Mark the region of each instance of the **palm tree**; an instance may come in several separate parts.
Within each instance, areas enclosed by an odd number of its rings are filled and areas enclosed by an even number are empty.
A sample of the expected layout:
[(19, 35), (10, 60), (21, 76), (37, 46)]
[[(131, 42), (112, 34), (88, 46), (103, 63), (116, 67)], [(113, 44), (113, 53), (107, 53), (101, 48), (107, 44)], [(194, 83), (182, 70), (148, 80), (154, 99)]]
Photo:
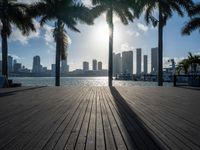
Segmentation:
[(77, 3), (73, 0), (42, 0), (33, 4), (32, 5), (30, 11), (30, 15), (36, 17), (36, 16), (40, 16), (41, 18), (40, 23), (42, 27), (47, 21), (54, 21), (55, 23), (54, 36), (56, 43), (56, 81), (55, 85), (60, 87), (60, 63), (61, 59), (65, 59), (65, 55), (67, 50), (68, 42), (68, 37), (65, 30), (64, 29), (65, 26), (69, 28), (71, 30), (76, 32), (80, 32), (76, 27), (78, 21), (85, 23), (90, 25), (93, 24), (93, 19), (91, 15), (90, 14), (90, 9), (84, 6), (83, 4)]
[[(166, 24), (167, 20), (173, 16), (173, 12), (176, 12), (179, 16), (183, 17), (184, 15), (184, 10), (186, 10), (188, 11), (189, 9), (193, 4), (192, 0), (142, 0), (144, 1), (139, 1), (139, 6), (145, 10), (145, 20), (148, 25), (151, 21), (153, 25), (156, 26), (158, 25), (158, 67), (158, 86), (162, 86), (163, 84), (163, 29)], [(154, 16), (153, 18), (153, 14), (155, 10), (158, 10), (158, 18), (157, 20)]]
[(188, 74), (188, 70), (190, 65), (188, 59), (184, 59), (180, 62), (179, 63), (177, 67), (178, 74), (181, 73), (179, 72), (183, 70), (185, 74)]
[(197, 71), (197, 66), (200, 65), (200, 56), (198, 55), (193, 55), (190, 51), (188, 54), (188, 58), (187, 59), (189, 63), (191, 66), (192, 72), (196, 73)]
[(197, 3), (195, 6), (190, 9), (189, 14), (191, 18), (190, 19), (186, 24), (182, 30), (182, 34), (185, 35), (190, 35), (191, 32), (195, 30), (199, 30), (200, 32), (200, 3)]
[(106, 20), (108, 24), (109, 28), (109, 66), (108, 73), (109, 77), (108, 82), (109, 82), (109, 86), (112, 86), (113, 66), (113, 38), (114, 28), (113, 17), (115, 13), (120, 19), (123, 24), (126, 25), (128, 24), (128, 21), (133, 21), (134, 16), (133, 15), (129, 8), (130, 1), (126, 0), (92, 0), (92, 4), (96, 7), (93, 8), (93, 16), (96, 17), (100, 16), (102, 13), (106, 13)]
[(188, 72), (189, 67), (191, 67), (192, 72), (195, 73), (197, 72), (197, 66), (200, 65), (200, 56), (198, 55), (194, 55), (190, 52), (189, 51), (188, 56), (185, 60), (184, 58), (181, 62), (179, 62), (177, 69), (178, 73), (179, 72), (182, 70), (184, 70), (185, 74), (189, 73)]
[(7, 40), (9, 37), (12, 31), (12, 25), (14, 25), (19, 29), (21, 30), (22, 34), (27, 35), (31, 32), (29, 31), (35, 31), (35, 27), (34, 26), (31, 18), (27, 15), (28, 5), (20, 3), (16, 3), (6, 0), (2, 0), (4, 1), (0, 1), (0, 20), (2, 24), (1, 34), (2, 42), (2, 75), (8, 78), (8, 68), (7, 64), (8, 50), (8, 45)]

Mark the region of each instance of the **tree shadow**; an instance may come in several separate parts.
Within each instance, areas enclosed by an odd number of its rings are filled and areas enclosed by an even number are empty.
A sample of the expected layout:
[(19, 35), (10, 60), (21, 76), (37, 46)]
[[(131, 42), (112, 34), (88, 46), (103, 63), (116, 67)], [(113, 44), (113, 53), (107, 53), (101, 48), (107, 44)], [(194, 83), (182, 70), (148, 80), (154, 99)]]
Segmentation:
[(115, 102), (118, 114), (129, 135), (128, 135), (132, 142), (131, 145), (132, 145), (138, 149), (150, 149), (154, 150), (165, 149), (163, 145), (152, 135), (147, 127), (144, 122), (134, 111), (127, 102), (121, 95), (115, 87), (110, 87), (110, 90), (113, 97), (114, 102)]
[(6, 92), (2, 92), (0, 93), (0, 97), (4, 97), (13, 95), (19, 92), (21, 92), (33, 90), (43, 88), (47, 86), (40, 86), (38, 87), (33, 87), (24, 89), (20, 89), (12, 91)]

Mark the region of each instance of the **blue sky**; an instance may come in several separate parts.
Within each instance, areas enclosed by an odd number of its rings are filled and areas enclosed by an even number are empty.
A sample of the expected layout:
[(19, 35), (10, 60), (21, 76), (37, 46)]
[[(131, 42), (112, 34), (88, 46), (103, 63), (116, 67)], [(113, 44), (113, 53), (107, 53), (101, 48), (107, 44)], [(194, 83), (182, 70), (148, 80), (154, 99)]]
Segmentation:
[[(108, 53), (108, 44), (107, 25), (105, 21), (105, 16), (103, 15), (95, 20), (95, 24), (93, 26), (81, 25), (79, 23), (78, 27), (81, 31), (81, 33), (70, 32), (67, 28), (67, 32), (70, 38), (71, 42), (69, 46), (68, 55), (68, 63), (70, 66), (70, 70), (82, 68), (82, 61), (89, 61), (91, 69), (91, 65), (92, 59), (96, 59), (103, 62), (104, 69), (108, 68), (107, 67)], [(31, 33), (29, 37), (23, 37), (17, 29), (13, 26), (13, 32), (9, 40), (9, 54), (13, 55), (18, 61), (27, 67), (31, 69), (32, 68), (33, 56), (37, 55), (41, 56), (41, 63), (46, 66), (50, 69), (51, 64), (55, 63), (55, 44), (52, 37), (52, 31), (53, 27), (49, 25), (51, 24), (46, 25), (42, 28), (40, 27), (38, 22), (34, 21), (38, 30), (36, 33)], [(114, 18), (115, 27), (114, 48), (114, 52), (121, 52), (127, 50), (135, 50), (135, 48), (142, 48), (142, 54), (145, 54), (149, 55), (149, 65), (150, 63), (150, 56), (151, 48), (157, 46), (157, 28), (153, 28), (151, 25), (147, 26), (144, 21), (142, 17), (127, 26), (122, 25), (117, 17)], [(181, 18), (176, 15), (174, 15), (168, 22), (166, 27), (164, 29), (164, 60), (167, 60), (169, 58), (175, 58), (177, 61), (187, 56), (187, 54), (189, 51), (193, 53), (200, 53), (200, 36), (199, 32), (195, 31), (189, 36), (181, 36), (181, 29), (185, 23), (188, 19), (187, 17)], [(134, 61), (135, 63), (135, 56)]]

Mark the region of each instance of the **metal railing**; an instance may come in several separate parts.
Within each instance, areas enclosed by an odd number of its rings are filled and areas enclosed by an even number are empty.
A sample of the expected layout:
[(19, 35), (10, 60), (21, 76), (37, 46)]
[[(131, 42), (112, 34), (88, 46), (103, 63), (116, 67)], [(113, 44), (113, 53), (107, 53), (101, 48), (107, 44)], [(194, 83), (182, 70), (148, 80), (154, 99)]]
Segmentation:
[(200, 75), (174, 75), (173, 82), (174, 86), (189, 86), (200, 87)]

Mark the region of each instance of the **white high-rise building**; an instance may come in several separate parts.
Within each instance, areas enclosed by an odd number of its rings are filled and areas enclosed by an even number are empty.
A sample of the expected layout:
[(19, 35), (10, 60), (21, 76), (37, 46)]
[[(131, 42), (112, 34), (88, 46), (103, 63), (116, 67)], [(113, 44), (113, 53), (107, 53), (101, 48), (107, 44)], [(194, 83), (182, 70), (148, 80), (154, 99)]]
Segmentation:
[(83, 64), (83, 71), (88, 71), (89, 69), (89, 62), (84, 61)]
[(122, 73), (129, 74), (133, 74), (133, 51), (126, 51), (122, 52)]
[(67, 58), (66, 60), (62, 60), (61, 63), (61, 73), (64, 74), (68, 73), (69, 71), (69, 69), (67, 68), (69, 68), (67, 64)]
[(40, 73), (41, 71), (40, 57), (39, 56), (35, 56), (34, 58), (33, 56), (33, 65), (32, 72), (35, 73)]
[(53, 77), (55, 75), (56, 67), (55, 63), (54, 65), (53, 63), (51, 66), (51, 70)]
[(148, 56), (146, 55), (144, 55), (143, 60), (144, 64), (143, 65), (143, 73), (146, 74), (148, 73)]
[(93, 70), (96, 71), (97, 69), (97, 60), (95, 59), (93, 59), (93, 65), (92, 63), (93, 67)]
[(122, 58), (120, 53), (117, 54), (113, 53), (113, 75), (116, 76), (116, 75), (121, 73), (122, 71)]
[(158, 70), (158, 48), (152, 48), (151, 51), (151, 73), (153, 74), (157, 74)]
[(100, 70), (101, 72), (102, 68), (102, 62), (98, 62), (98, 70)]
[(141, 61), (142, 54), (142, 50), (143, 49), (139, 48), (137, 49), (136, 50), (136, 74), (139, 75), (141, 74), (141, 63), (142, 59)]

